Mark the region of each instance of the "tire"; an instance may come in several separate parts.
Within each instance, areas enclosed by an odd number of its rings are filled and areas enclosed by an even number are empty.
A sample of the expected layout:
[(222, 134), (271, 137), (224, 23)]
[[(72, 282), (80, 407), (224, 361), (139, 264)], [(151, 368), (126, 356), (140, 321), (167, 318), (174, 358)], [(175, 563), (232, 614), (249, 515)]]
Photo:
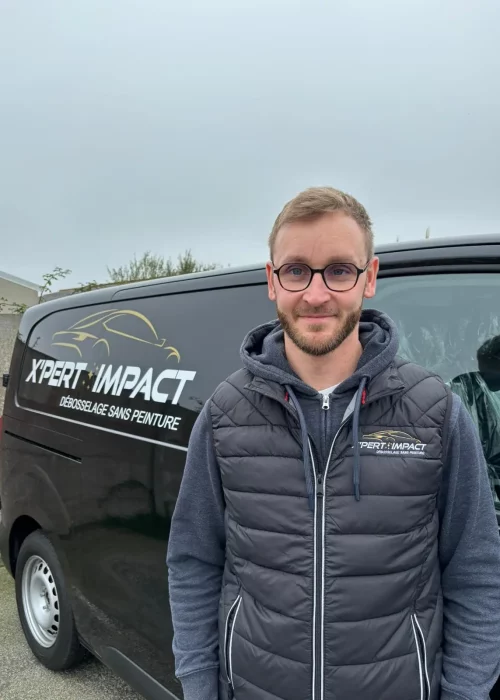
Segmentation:
[(15, 582), (17, 607), (20, 621), (26, 640), (36, 658), (47, 668), (54, 671), (61, 671), (76, 666), (85, 657), (85, 651), (79, 641), (67, 588), (61, 566), (51, 542), (41, 531), (35, 531), (26, 538), (22, 546), (16, 563)]

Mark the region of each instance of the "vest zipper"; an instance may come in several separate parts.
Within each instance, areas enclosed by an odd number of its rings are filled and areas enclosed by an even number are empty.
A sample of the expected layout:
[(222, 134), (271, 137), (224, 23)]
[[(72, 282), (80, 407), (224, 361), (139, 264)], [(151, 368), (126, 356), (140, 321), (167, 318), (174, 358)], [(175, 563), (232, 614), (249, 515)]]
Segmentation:
[[(232, 648), (234, 629), (237, 615), (239, 611), (242, 599), (241, 595), (238, 595), (230, 609), (226, 621), (224, 646), (225, 658), (226, 674), (230, 689), (231, 692), (233, 688), (232, 659)], [(232, 694), (230, 691), (230, 697)]]
[[(321, 629), (323, 616), (324, 596), (324, 586), (323, 563), (320, 544), (324, 537), (323, 533), (324, 523), (324, 479), (320, 463), (315, 465), (311, 443), (309, 439), (309, 447), (315, 482), (314, 543), (314, 577), (313, 638), (313, 689), (312, 696), (313, 700), (318, 700), (322, 699), (323, 677), (323, 658)], [(323, 414), (322, 418), (323, 438), (323, 443), (326, 447), (328, 416), (328, 412), (330, 408), (330, 395), (322, 395), (322, 406)]]
[(419, 670), (421, 694), (422, 700), (429, 700), (430, 696), (430, 683), (428, 673), (426, 644), (424, 636), (417, 617), (414, 612), (411, 617), (417, 652)]
[(310, 438), (308, 436), (308, 445), (314, 476), (315, 489), (314, 510), (314, 528), (313, 537), (314, 541), (313, 558), (313, 603), (312, 666), (312, 700), (319, 700), (321, 693), (321, 679), (317, 672), (318, 667), (320, 667), (321, 647), (321, 638), (318, 632), (321, 626), (321, 606), (322, 594), (319, 588), (319, 582), (321, 579), (321, 561), (318, 544), (320, 540), (320, 536), (318, 531), (322, 523), (323, 495), (323, 475), (316, 470), (315, 462)]

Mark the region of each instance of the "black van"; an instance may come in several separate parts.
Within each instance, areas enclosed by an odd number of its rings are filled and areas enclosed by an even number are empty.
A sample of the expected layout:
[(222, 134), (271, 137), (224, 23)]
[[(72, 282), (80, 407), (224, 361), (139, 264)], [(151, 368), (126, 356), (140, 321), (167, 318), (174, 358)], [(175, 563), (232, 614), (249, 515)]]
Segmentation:
[[(182, 475), (189, 436), (197, 414), (218, 383), (239, 366), (239, 347), (247, 330), (276, 316), (274, 306), (267, 298), (264, 267), (253, 266), (117, 287), (67, 297), (29, 309), (22, 319), (10, 369), (0, 443), (0, 550), (6, 566), (15, 577), (20, 620), (30, 647), (43, 664), (56, 671), (78, 663), (86, 647), (150, 700), (181, 696), (181, 686), (175, 679), (165, 557), (170, 523)], [(460, 394), (477, 423), (489, 468), (493, 493), (500, 515), (500, 386), (495, 385), (495, 371), (482, 371), (481, 359), (485, 346), (497, 352), (500, 344), (500, 238), (494, 236), (389, 245), (378, 248), (381, 264), (375, 307), (388, 313), (400, 327), (402, 355), (439, 373)]]

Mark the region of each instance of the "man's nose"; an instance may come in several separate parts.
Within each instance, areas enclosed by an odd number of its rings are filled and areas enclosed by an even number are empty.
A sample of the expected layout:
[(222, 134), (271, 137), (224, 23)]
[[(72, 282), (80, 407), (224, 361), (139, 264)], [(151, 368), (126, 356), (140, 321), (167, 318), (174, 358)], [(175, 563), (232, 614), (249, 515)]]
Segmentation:
[(329, 301), (332, 294), (326, 285), (321, 274), (319, 273), (315, 273), (308, 288), (304, 291), (303, 298), (310, 306), (319, 306)]

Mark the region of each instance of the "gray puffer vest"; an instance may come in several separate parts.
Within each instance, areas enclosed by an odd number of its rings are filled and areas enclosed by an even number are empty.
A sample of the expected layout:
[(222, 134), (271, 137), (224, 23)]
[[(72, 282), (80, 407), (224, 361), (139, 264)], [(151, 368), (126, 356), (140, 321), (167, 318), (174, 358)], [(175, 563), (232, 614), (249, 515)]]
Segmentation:
[[(226, 561), (219, 613), (220, 699), (253, 700), (438, 700), (440, 694), (442, 622), (442, 599), (438, 553), (438, 526), (437, 497), (440, 485), (450, 394), (440, 379), (421, 368), (398, 359), (370, 383), (359, 412), (359, 435), (354, 436), (352, 415), (346, 418), (335, 439), (328, 465), (313, 464), (314, 500), (311, 508), (304, 471), (303, 445), (297, 411), (287, 398), (284, 387), (252, 375), (248, 370), (239, 370), (218, 388), (211, 401), (214, 442), (226, 503)], [(360, 467), (360, 500), (355, 499), (353, 488), (354, 440), (358, 440)]]

